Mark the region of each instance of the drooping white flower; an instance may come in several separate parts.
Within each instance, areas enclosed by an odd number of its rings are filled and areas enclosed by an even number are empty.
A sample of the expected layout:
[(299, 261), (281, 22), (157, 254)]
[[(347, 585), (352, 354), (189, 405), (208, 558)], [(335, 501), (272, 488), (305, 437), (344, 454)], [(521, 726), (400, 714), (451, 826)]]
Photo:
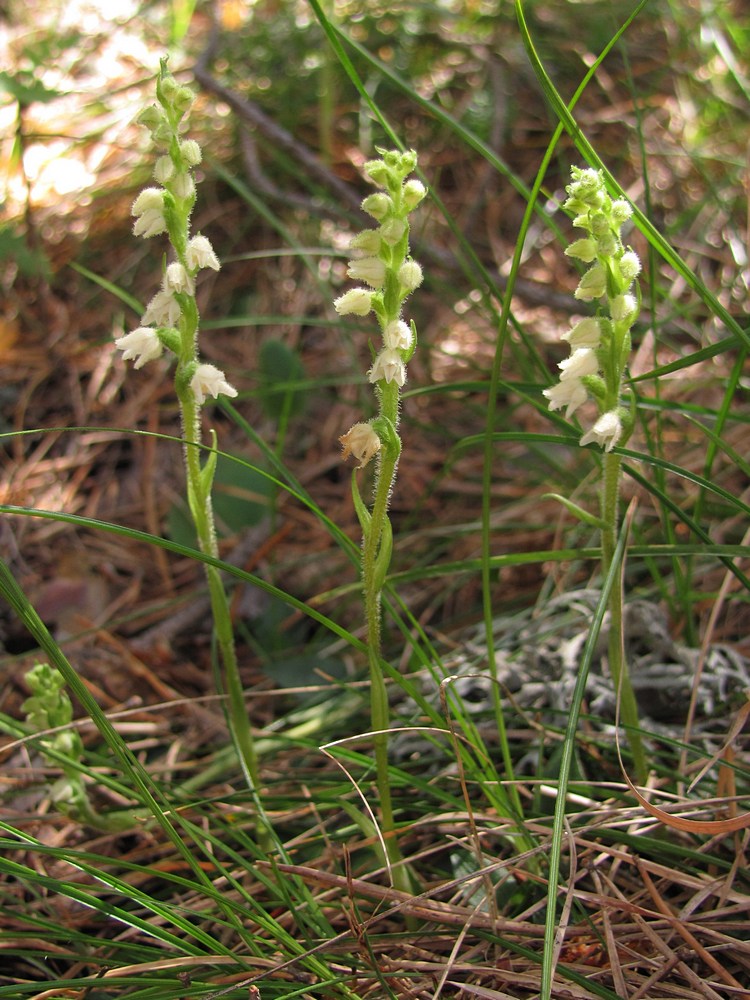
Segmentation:
[(400, 267), (398, 273), (399, 282), (402, 288), (407, 292), (414, 291), (423, 282), (423, 274), (421, 266), (415, 261), (406, 261)]
[(576, 299), (588, 301), (599, 298), (606, 293), (606, 273), (604, 267), (598, 263), (594, 263), (585, 273), (581, 279), (577, 288), (574, 294)]
[(615, 411), (606, 411), (597, 420), (591, 429), (580, 438), (580, 445), (584, 446), (590, 443), (595, 442), (601, 446), (608, 452), (616, 445), (622, 432), (622, 425), (619, 414)]
[(571, 355), (557, 364), (561, 371), (560, 380), (576, 379), (595, 374), (598, 370), (599, 365), (596, 353), (592, 348), (582, 347), (575, 349)]
[(411, 212), (423, 200), (427, 193), (426, 189), (422, 182), (416, 179), (410, 179), (404, 184), (402, 193), (403, 203), (407, 211)]
[(394, 350), (408, 350), (412, 342), (412, 332), (410, 327), (404, 320), (394, 320), (387, 324), (383, 332), (384, 343), (386, 348)]
[(372, 307), (372, 292), (363, 288), (355, 288), (348, 291), (334, 301), (334, 309), (341, 315), (347, 315), (351, 314), (355, 315), (364, 316), (368, 314)]
[(222, 394), (235, 398), (238, 394), (237, 390), (226, 381), (225, 373), (213, 365), (204, 363), (198, 366), (191, 380), (190, 385), (198, 406), (202, 405), (208, 396), (217, 397)]
[(406, 369), (399, 351), (387, 348), (378, 354), (368, 374), (369, 382), (374, 383), (384, 379), (387, 383), (395, 382), (400, 387), (404, 386), (406, 378)]
[(115, 346), (122, 351), (124, 360), (135, 360), (134, 368), (139, 369), (148, 362), (157, 358), (161, 355), (163, 348), (162, 342), (153, 328), (143, 326), (115, 340)]
[(183, 293), (190, 295), (194, 295), (194, 281), (185, 268), (179, 261), (174, 261), (167, 266), (164, 280), (165, 288), (172, 292)]
[(204, 236), (199, 234), (191, 239), (187, 244), (186, 253), (186, 260), (188, 268), (192, 271), (203, 268), (208, 268), (218, 271), (220, 268), (220, 263), (209, 240)]
[(549, 400), (549, 409), (553, 411), (566, 408), (565, 418), (570, 418), (577, 408), (587, 400), (588, 396), (587, 391), (580, 378), (571, 378), (556, 384), (543, 391), (543, 395)]
[(567, 341), (573, 350), (582, 346), (592, 348), (598, 347), (601, 339), (601, 330), (599, 322), (596, 318), (589, 317), (580, 320), (571, 327), (571, 329), (561, 335), (561, 339)]
[(155, 294), (148, 304), (141, 320), (143, 324), (147, 326), (152, 324), (158, 327), (176, 327), (181, 314), (180, 306), (169, 289), (163, 287), (160, 291)]
[(166, 232), (167, 225), (164, 213), (164, 193), (162, 189), (156, 188), (146, 188), (134, 201), (131, 211), (136, 220), (133, 229), (134, 235), (147, 238)]
[(349, 277), (355, 280), (365, 281), (368, 284), (377, 289), (383, 286), (385, 279), (386, 270), (384, 262), (376, 257), (365, 257), (360, 259), (350, 261), (348, 266), (347, 273)]
[(381, 441), (377, 434), (369, 423), (357, 423), (345, 434), (338, 438), (343, 448), (342, 457), (344, 461), (351, 453), (359, 463), (358, 468), (363, 469), (381, 448)]

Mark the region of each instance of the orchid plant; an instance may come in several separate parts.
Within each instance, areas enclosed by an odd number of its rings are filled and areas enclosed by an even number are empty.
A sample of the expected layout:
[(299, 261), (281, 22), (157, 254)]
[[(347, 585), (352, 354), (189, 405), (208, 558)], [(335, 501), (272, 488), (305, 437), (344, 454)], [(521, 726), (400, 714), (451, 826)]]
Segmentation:
[[(182, 419), (188, 503), (202, 552), (216, 561), (219, 555), (212, 503), (212, 486), (217, 462), (216, 435), (211, 431), (209, 449), (204, 444), (201, 426), (202, 409), (211, 397), (237, 397), (237, 392), (219, 368), (201, 359), (198, 346), (199, 314), (195, 293), (199, 272), (204, 269), (218, 270), (221, 265), (206, 235), (191, 233), (190, 219), (196, 200), (195, 168), (202, 160), (201, 148), (195, 140), (183, 138), (187, 115), (194, 99), (191, 91), (176, 81), (162, 59), (156, 86), (157, 103), (142, 112), (138, 121), (147, 128), (158, 155), (154, 169), (155, 186), (147, 187), (134, 201), (132, 213), (135, 218), (134, 234), (147, 239), (166, 234), (174, 258), (164, 265), (160, 289), (149, 302), (138, 327), (114, 341), (126, 360), (133, 360), (136, 370), (160, 357), (165, 350), (175, 356), (174, 384)], [(256, 793), (260, 784), (257, 756), (243, 697), (228, 598), (218, 567), (208, 562), (205, 566), (216, 636), (227, 690), (230, 730), (250, 788)]]
[[(333, 303), (340, 316), (375, 314), (380, 330), (381, 346), (372, 349), (373, 357), (367, 380), (373, 385), (378, 408), (376, 417), (367, 422), (358, 422), (340, 438), (344, 458), (353, 455), (358, 464), (352, 475), (352, 493), (363, 536), (361, 564), (371, 689), (371, 714), (382, 825), (391, 864), (401, 860), (395, 837), (388, 771), (387, 749), (389, 710), (382, 665), (381, 640), (381, 594), (391, 558), (392, 534), (388, 511), (402, 445), (398, 434), (400, 394), (406, 380), (406, 366), (415, 351), (417, 341), (415, 323), (407, 323), (402, 314), (405, 301), (423, 281), (422, 267), (409, 256), (409, 215), (427, 195), (423, 183), (409, 177), (417, 165), (417, 153), (379, 150), (380, 158), (366, 163), (363, 171), (381, 190), (366, 197), (361, 206), (379, 225), (355, 235), (350, 244), (355, 254), (348, 267), (348, 276), (363, 284), (344, 293)], [(376, 463), (372, 505), (368, 507), (360, 496), (356, 473), (374, 459)]]
[[(622, 458), (615, 448), (625, 445), (634, 427), (634, 398), (624, 386), (631, 347), (631, 331), (640, 311), (640, 295), (636, 280), (642, 268), (637, 253), (623, 243), (621, 231), (633, 212), (625, 199), (610, 199), (600, 170), (573, 167), (563, 208), (574, 214), (573, 225), (584, 230), (584, 236), (571, 242), (565, 254), (588, 265), (574, 293), (579, 301), (598, 303), (597, 315), (580, 319), (561, 337), (572, 348), (569, 356), (558, 364), (561, 371), (559, 382), (544, 391), (550, 410), (564, 409), (568, 418), (592, 396), (600, 413), (591, 427), (580, 437), (580, 446), (595, 444), (604, 450), (599, 517), (593, 516), (568, 499), (559, 497), (568, 509), (580, 519), (601, 529), (603, 575), (607, 575), (611, 565), (617, 541)], [(618, 574), (610, 595), (609, 665), (616, 691), (620, 693), (622, 718), (628, 730), (636, 771), (640, 780), (645, 779), (646, 761), (638, 731), (638, 710), (622, 648), (623, 606), (622, 585)]]

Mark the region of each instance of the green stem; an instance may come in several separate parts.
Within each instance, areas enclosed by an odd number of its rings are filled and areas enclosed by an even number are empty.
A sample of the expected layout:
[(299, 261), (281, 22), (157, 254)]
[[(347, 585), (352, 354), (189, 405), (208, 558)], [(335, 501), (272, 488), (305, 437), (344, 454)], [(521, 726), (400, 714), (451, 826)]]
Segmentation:
[[(247, 782), (256, 797), (260, 786), (259, 769), (253, 736), (244, 700), (244, 695), (236, 652), (229, 600), (219, 571), (216, 567), (207, 565), (206, 571), (213, 622), (226, 685), (230, 729)], [(191, 389), (178, 390), (183, 421), (185, 441), (185, 461), (189, 504), (201, 551), (215, 558), (219, 557), (212, 504), (211, 489), (204, 487), (200, 459), (200, 412)]]
[[(640, 734), (638, 709), (624, 652), (624, 623), (623, 619), (624, 599), (621, 573), (617, 573), (613, 583), (609, 600), (610, 622), (608, 651), (610, 671), (616, 693), (620, 700), (620, 714), (627, 731), (635, 769), (636, 779), (641, 783), (645, 782), (648, 772), (647, 761)], [(601, 500), (601, 512), (604, 525), (601, 532), (602, 552), (602, 575), (606, 577), (612, 563), (617, 539), (621, 468), (621, 457), (614, 453), (605, 453)]]
[[(370, 522), (363, 534), (362, 571), (371, 691), (371, 726), (373, 733), (377, 783), (381, 815), (381, 825), (387, 852), (387, 860), (391, 866), (396, 887), (405, 891), (410, 890), (408, 873), (404, 867), (395, 831), (388, 765), (389, 704), (381, 662), (381, 590), (378, 579), (377, 558), (384, 534), (389, 500), (395, 478), (399, 455), (397, 447), (385, 445), (380, 452)], [(395, 428), (398, 415), (398, 387), (385, 382), (380, 393), (380, 415), (387, 418)]]

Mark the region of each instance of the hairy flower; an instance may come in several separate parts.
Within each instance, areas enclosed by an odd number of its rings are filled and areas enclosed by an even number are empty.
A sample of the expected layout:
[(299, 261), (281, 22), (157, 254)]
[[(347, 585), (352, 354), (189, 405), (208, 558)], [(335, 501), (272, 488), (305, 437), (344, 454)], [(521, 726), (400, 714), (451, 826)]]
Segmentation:
[(351, 279), (364, 281), (375, 289), (380, 288), (384, 285), (386, 270), (385, 265), (383, 261), (376, 257), (365, 257), (358, 260), (351, 260), (348, 266), (347, 273)]
[(415, 290), (423, 282), (423, 274), (421, 266), (415, 261), (410, 260), (403, 263), (399, 269), (398, 274), (399, 283), (404, 291), (408, 293)]
[(334, 309), (341, 315), (347, 315), (351, 314), (355, 315), (364, 316), (368, 314), (372, 307), (372, 292), (363, 288), (355, 288), (348, 291), (334, 301)]
[(353, 455), (359, 463), (358, 468), (363, 469), (381, 448), (381, 441), (377, 434), (369, 423), (357, 423), (345, 434), (338, 438), (343, 448), (342, 457), (344, 461), (349, 455)]
[(587, 317), (574, 324), (571, 329), (561, 335), (561, 339), (567, 341), (572, 349), (583, 347), (594, 348), (598, 347), (601, 339), (601, 329), (598, 319), (591, 317)]
[(204, 235), (197, 235), (188, 242), (186, 250), (186, 260), (188, 268), (193, 271), (203, 268), (209, 268), (216, 271), (220, 270), (220, 263), (209, 240)]
[(201, 148), (195, 140), (188, 139), (180, 142), (179, 147), (180, 156), (184, 164), (189, 168), (197, 166), (202, 161), (202, 153)]
[(354, 250), (358, 250), (363, 251), (365, 255), (376, 255), (380, 252), (381, 242), (380, 230), (372, 229), (367, 229), (357, 234), (350, 240), (350, 247)]
[(170, 181), (175, 174), (175, 168), (172, 160), (169, 155), (163, 155), (157, 158), (154, 169), (154, 179), (159, 183), (163, 185)]
[(363, 210), (378, 221), (383, 221), (393, 208), (393, 203), (391, 198), (385, 193), (380, 192), (367, 196), (363, 201), (361, 206)]
[(174, 261), (167, 266), (164, 280), (165, 288), (172, 292), (179, 293), (184, 293), (190, 295), (194, 295), (194, 281), (185, 268), (179, 261)]
[(387, 348), (378, 354), (368, 374), (369, 380), (372, 384), (384, 379), (388, 383), (394, 382), (400, 387), (404, 386), (406, 378), (406, 369), (399, 351)]
[(598, 263), (594, 263), (583, 276), (574, 294), (577, 299), (588, 301), (602, 297), (606, 292), (606, 273), (604, 267)]
[(166, 232), (167, 225), (164, 213), (164, 193), (162, 189), (154, 188), (147, 188), (136, 198), (131, 211), (136, 220), (133, 229), (134, 235), (147, 238)]
[(605, 411), (598, 419), (590, 430), (581, 437), (579, 445), (584, 446), (595, 441), (608, 452), (616, 445), (622, 432), (622, 425), (620, 417), (617, 411)]
[(157, 358), (161, 355), (163, 348), (162, 342), (153, 328), (143, 326), (115, 340), (115, 346), (122, 351), (124, 360), (135, 360), (134, 368), (138, 369), (148, 362)]
[(549, 400), (549, 409), (553, 411), (559, 409), (566, 408), (565, 418), (570, 418), (576, 409), (586, 401), (588, 396), (587, 391), (580, 378), (571, 378), (560, 382), (542, 391), (544, 396)]
[(582, 238), (571, 243), (565, 251), (566, 255), (574, 257), (581, 260), (586, 263), (592, 263), (596, 258), (598, 248), (596, 240), (589, 238)]
[(144, 325), (168, 326), (173, 327), (177, 325), (181, 314), (180, 306), (169, 289), (163, 287), (160, 291), (156, 293), (148, 304), (141, 320)]
[(565, 381), (569, 379), (575, 379), (594, 374), (598, 371), (598, 361), (596, 353), (592, 348), (582, 347), (575, 349), (569, 357), (560, 362), (558, 366), (561, 370), (560, 380)]
[(385, 221), (377, 232), (384, 242), (390, 246), (395, 246), (403, 236), (407, 228), (407, 220), (394, 217)]
[(226, 381), (224, 372), (213, 365), (204, 363), (198, 366), (191, 380), (190, 385), (198, 406), (202, 405), (208, 396), (217, 397), (221, 394), (231, 397), (237, 397), (237, 390)]
[(630, 294), (614, 296), (610, 301), (610, 313), (613, 321), (618, 322), (629, 321), (637, 313), (638, 305), (636, 298)]
[(411, 347), (412, 341), (412, 331), (408, 324), (402, 320), (394, 320), (387, 324), (383, 332), (383, 337), (386, 348), (394, 350), (407, 350)]
[(191, 174), (186, 172), (182, 172), (177, 174), (171, 184), (171, 189), (176, 197), (183, 199), (187, 199), (193, 197), (196, 191), (195, 182)]
[(634, 251), (630, 250), (623, 253), (619, 260), (619, 267), (621, 276), (624, 281), (629, 284), (637, 277), (641, 270), (641, 265), (639, 257)]
[(419, 205), (419, 203), (423, 200), (427, 193), (425, 186), (418, 179), (411, 179), (404, 184), (402, 197), (405, 208), (410, 212)]

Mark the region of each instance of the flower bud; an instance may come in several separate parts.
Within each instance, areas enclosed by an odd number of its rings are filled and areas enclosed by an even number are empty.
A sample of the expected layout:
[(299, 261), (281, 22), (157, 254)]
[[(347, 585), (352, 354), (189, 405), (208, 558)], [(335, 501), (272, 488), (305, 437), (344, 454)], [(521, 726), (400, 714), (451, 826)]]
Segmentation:
[(596, 259), (597, 253), (597, 243), (593, 238), (575, 240), (565, 251), (566, 255), (579, 259), (586, 263), (590, 263)]
[(385, 221), (378, 231), (383, 240), (390, 246), (395, 246), (403, 236), (407, 228), (407, 222), (403, 219), (392, 217)]
[(641, 264), (638, 256), (634, 251), (630, 250), (624, 253), (619, 261), (619, 265), (620, 273), (624, 281), (629, 285), (637, 276), (641, 270)]
[(403, 191), (403, 204), (407, 211), (410, 212), (419, 205), (425, 197), (427, 193), (425, 186), (418, 179), (411, 179), (404, 184)]
[(363, 169), (365, 174), (375, 183), (381, 186), (386, 186), (386, 182), (389, 174), (388, 168), (382, 160), (375, 160), (366, 162)]
[(188, 199), (195, 195), (195, 183), (191, 173), (183, 172), (177, 174), (172, 182), (171, 189), (177, 198)]
[(613, 297), (610, 301), (610, 313), (613, 321), (618, 323), (633, 320), (638, 309), (637, 299), (632, 294), (624, 294)]
[(597, 212), (591, 215), (590, 220), (591, 231), (594, 236), (598, 238), (603, 238), (610, 233), (610, 220), (607, 215), (601, 212)]
[(626, 200), (622, 199), (617, 199), (612, 202), (610, 211), (612, 217), (616, 224), (621, 225), (629, 219), (632, 215), (632, 208)]
[(618, 242), (612, 231), (608, 231), (597, 238), (596, 242), (599, 255), (611, 257), (614, 256), (618, 248)]
[(606, 273), (604, 268), (601, 264), (596, 263), (584, 274), (574, 294), (577, 299), (588, 301), (601, 297), (606, 293)]
[(156, 161), (154, 169), (154, 178), (160, 184), (164, 185), (174, 177), (175, 173), (175, 168), (170, 155), (161, 155)]
[(421, 266), (415, 261), (405, 261), (398, 270), (398, 279), (403, 291), (407, 293), (414, 291), (423, 282), (423, 274)]
[(569, 331), (561, 335), (561, 339), (567, 341), (573, 350), (580, 347), (597, 348), (601, 340), (601, 329), (598, 319), (591, 317), (587, 317), (574, 324)]
[(191, 168), (197, 166), (202, 161), (202, 150), (198, 143), (194, 140), (189, 139), (184, 141), (180, 142), (179, 147), (180, 156), (186, 167)]
[(350, 314), (364, 316), (368, 314), (372, 308), (372, 295), (373, 293), (363, 288), (356, 288), (348, 291), (334, 301), (334, 307), (339, 315), (346, 315)]
[(155, 104), (153, 104), (142, 111), (137, 117), (136, 121), (151, 131), (155, 129), (165, 121), (165, 116), (163, 110)]
[(381, 238), (379, 230), (369, 229), (356, 234), (350, 241), (350, 248), (356, 250), (362, 251), (369, 255), (377, 255), (381, 247)]
[(380, 222), (393, 210), (393, 203), (391, 199), (387, 194), (381, 193), (376, 193), (366, 197), (363, 201), (361, 206), (364, 211)]

